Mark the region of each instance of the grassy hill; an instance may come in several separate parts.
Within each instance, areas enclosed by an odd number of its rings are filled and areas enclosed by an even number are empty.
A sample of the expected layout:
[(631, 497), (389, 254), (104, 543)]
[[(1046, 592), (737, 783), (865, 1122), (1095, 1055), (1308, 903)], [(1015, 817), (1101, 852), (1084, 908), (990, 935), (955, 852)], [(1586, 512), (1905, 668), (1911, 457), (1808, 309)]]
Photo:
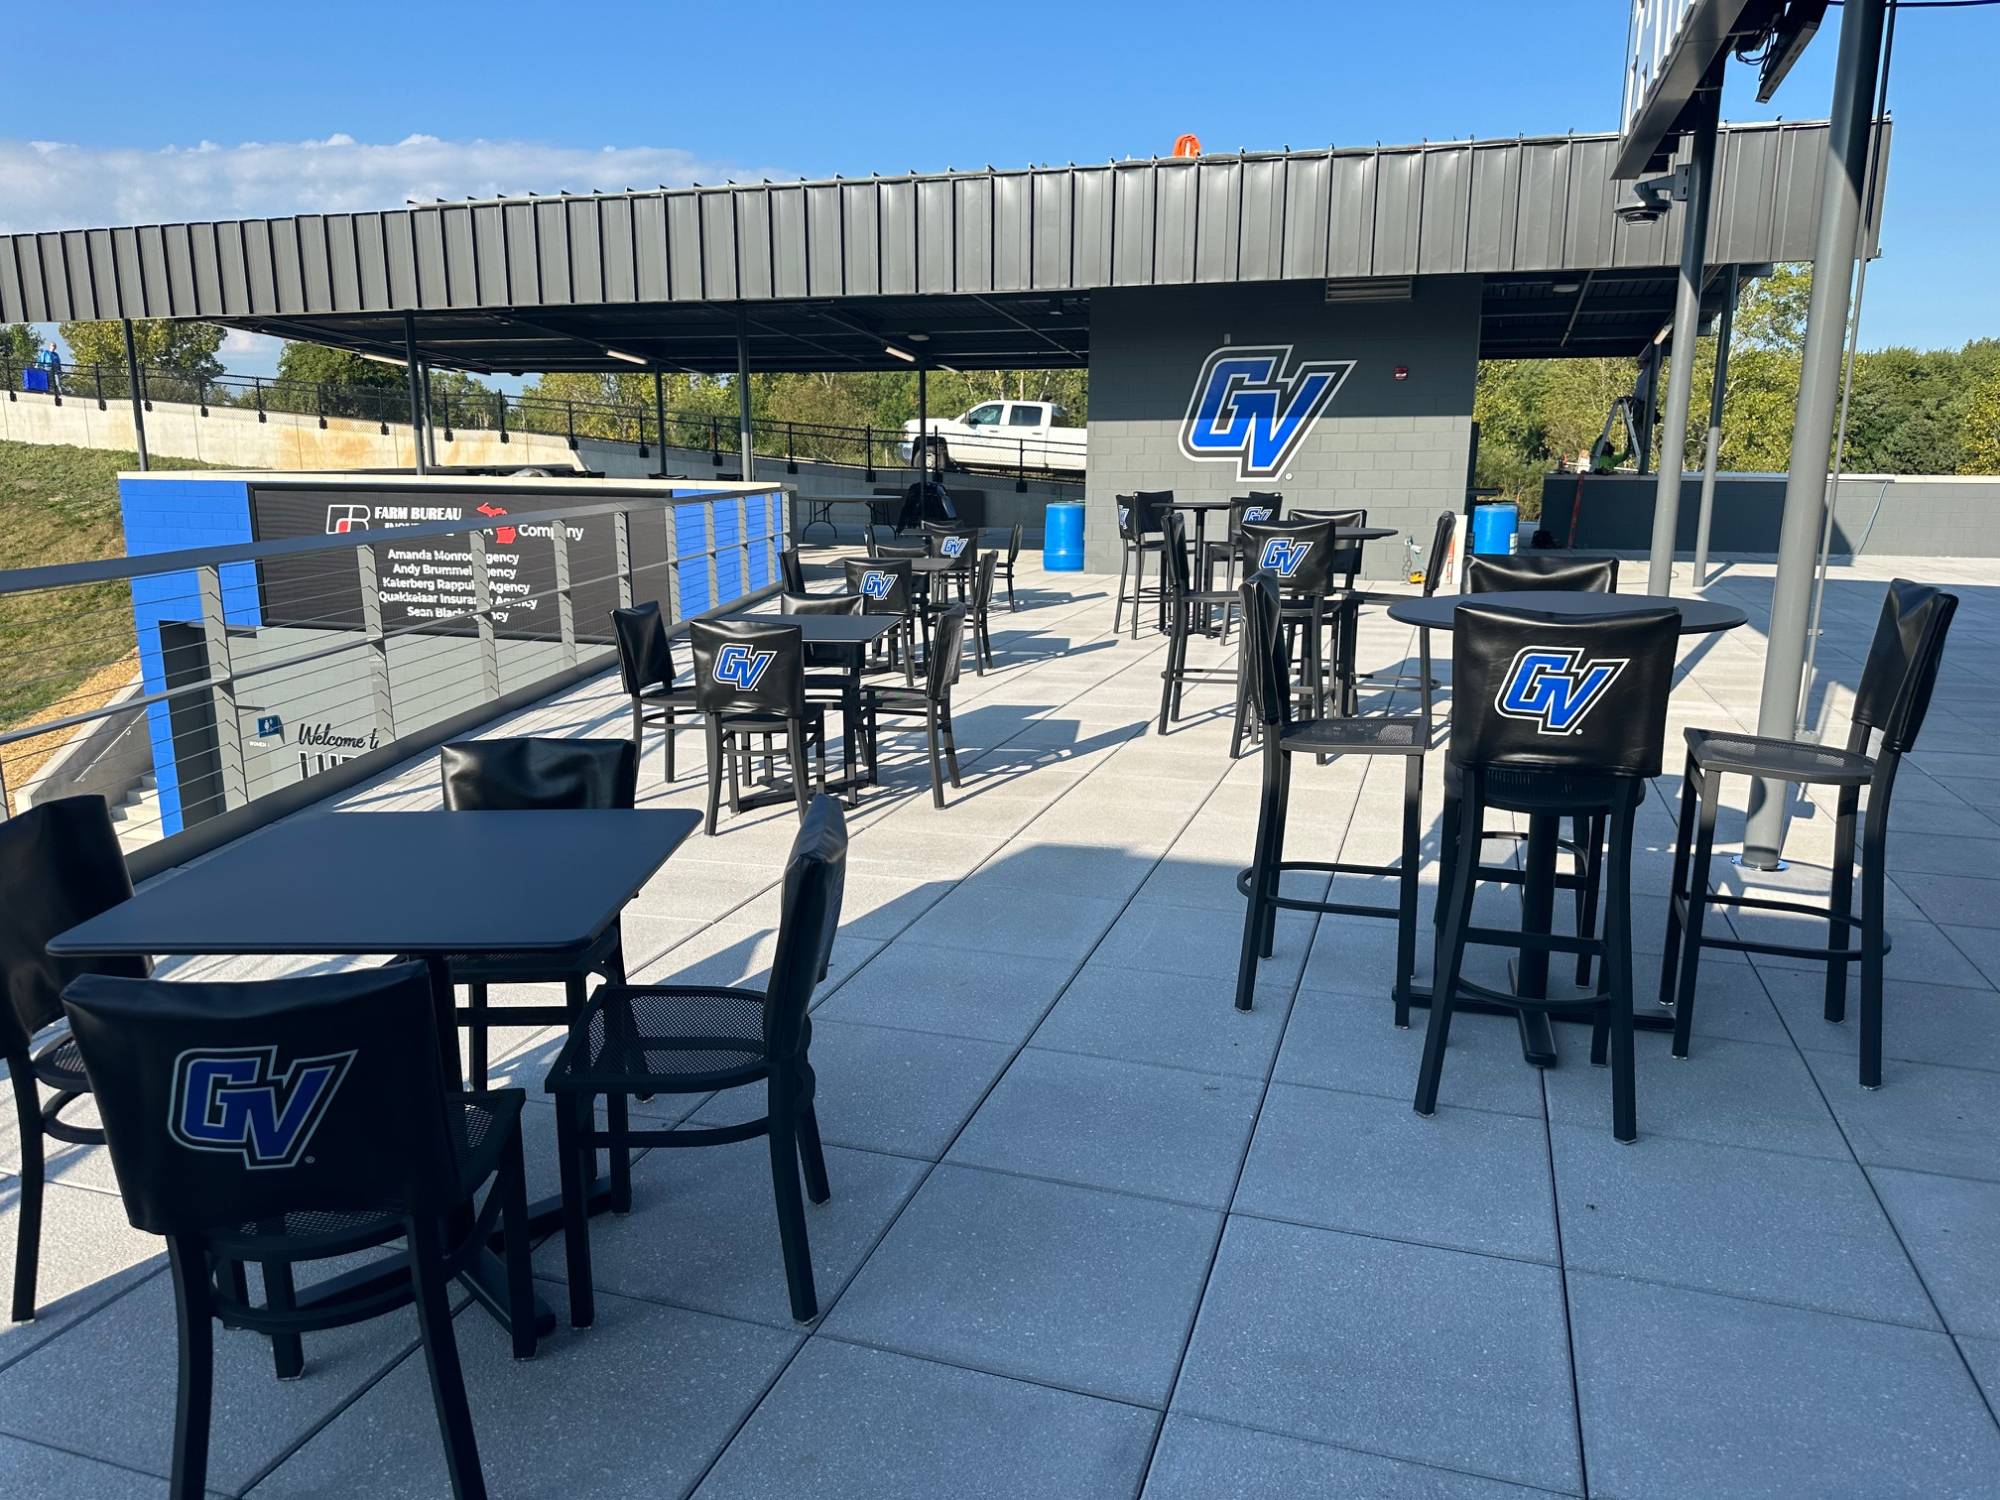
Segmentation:
[[(80, 713), (109, 699), (137, 671), (129, 588), (121, 583), (41, 593), (0, 596), (0, 730)], [(125, 555), (116, 475), (137, 468), (137, 453), (0, 441), (0, 571)], [(19, 788), (56, 744), (30, 740), (0, 750), (8, 787)], [(181, 459), (154, 459), (153, 468), (191, 469), (211, 466)]]

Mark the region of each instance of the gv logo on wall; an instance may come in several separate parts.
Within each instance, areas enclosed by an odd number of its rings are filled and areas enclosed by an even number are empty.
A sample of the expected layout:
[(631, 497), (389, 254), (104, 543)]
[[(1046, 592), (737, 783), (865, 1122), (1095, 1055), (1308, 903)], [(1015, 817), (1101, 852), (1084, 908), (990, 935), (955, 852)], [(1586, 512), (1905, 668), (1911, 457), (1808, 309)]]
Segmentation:
[(1506, 717), (1532, 721), (1539, 735), (1566, 736), (1578, 733), (1586, 717), (1607, 696), (1608, 690), (1628, 663), (1628, 659), (1602, 659), (1584, 662), (1579, 648), (1524, 647), (1515, 655), (1494, 702), (1497, 711)]
[(281, 1073), (276, 1066), (277, 1048), (269, 1046), (185, 1052), (177, 1060), (169, 1128), (176, 1142), (193, 1150), (239, 1154), (245, 1166), (254, 1169), (289, 1168), (300, 1162), (355, 1056), (354, 1051), (296, 1060)]
[(739, 644), (724, 644), (718, 652), (713, 671), (716, 681), (733, 686), (746, 693), (753, 690), (775, 658), (777, 652), (770, 650), (753, 650)]
[(1291, 363), (1292, 345), (1275, 346), (1224, 346), (1208, 354), (1194, 387), (1179, 441), (1184, 456), (1201, 462), (1235, 462), (1240, 481), (1279, 478), (1355, 366), (1353, 360), (1307, 360)]

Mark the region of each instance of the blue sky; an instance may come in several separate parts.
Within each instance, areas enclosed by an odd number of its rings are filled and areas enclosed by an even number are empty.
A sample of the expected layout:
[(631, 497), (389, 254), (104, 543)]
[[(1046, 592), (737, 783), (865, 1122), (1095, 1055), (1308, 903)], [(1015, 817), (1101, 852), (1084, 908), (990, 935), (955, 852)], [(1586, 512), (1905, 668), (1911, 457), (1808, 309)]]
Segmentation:
[[(1164, 153), (1184, 130), (1215, 150), (1602, 130), (1615, 127), (1627, 8), (1621, 0), (1435, 0), (1430, 4), (1081, 5), (815, 4), (386, 4), (357, 0), (338, 8), (184, 2), (92, 4), (87, 29), (72, 6), (10, 7), (11, 87), (0, 100), (0, 229), (400, 203), (405, 196), (565, 189), (1085, 160)], [(1935, 347), (2000, 333), (2000, 283), (1989, 267), (2000, 219), (2000, 133), (1993, 114), (1992, 60), (2000, 55), (2000, 8), (1906, 11), (1900, 24), (1890, 101), (1897, 120), (1882, 259), (1871, 272), (1862, 341)], [(1732, 68), (1725, 118), (1822, 118), (1828, 106), (1838, 10), (1771, 106), (1756, 104), (1750, 68)], [(109, 44), (93, 66), (73, 65), (89, 35)], [(269, 354), (242, 343), (230, 363), (251, 370)]]

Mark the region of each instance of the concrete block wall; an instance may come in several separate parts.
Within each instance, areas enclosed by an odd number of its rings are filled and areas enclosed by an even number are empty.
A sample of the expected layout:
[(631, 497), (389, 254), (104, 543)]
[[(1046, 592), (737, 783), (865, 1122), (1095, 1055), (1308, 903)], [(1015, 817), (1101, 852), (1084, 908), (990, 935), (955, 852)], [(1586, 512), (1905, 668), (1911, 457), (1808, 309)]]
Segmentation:
[[(1472, 403), (1477, 370), (1479, 285), (1477, 277), (1419, 279), (1408, 301), (1328, 304), (1320, 282), (1209, 288), (1154, 288), (1094, 294), (1092, 309), (1091, 411), (1086, 504), (1086, 563), (1094, 572), (1117, 570), (1116, 494), (1168, 488), (1183, 498), (1221, 498), (1255, 488), (1281, 490), (1289, 508), (1367, 508), (1370, 524), (1397, 528), (1427, 545), (1438, 512), (1462, 508), (1470, 452)], [(1206, 356), (1224, 345), (1291, 344), (1293, 359), (1353, 359), (1353, 370), (1280, 478), (1243, 481), (1234, 464), (1190, 459), (1180, 452), (1180, 431)], [(1400, 540), (1384, 540), (1364, 550), (1364, 572), (1375, 580), (1401, 576), (1407, 557)], [(1211, 517), (1210, 536), (1219, 535), (1220, 517)]]

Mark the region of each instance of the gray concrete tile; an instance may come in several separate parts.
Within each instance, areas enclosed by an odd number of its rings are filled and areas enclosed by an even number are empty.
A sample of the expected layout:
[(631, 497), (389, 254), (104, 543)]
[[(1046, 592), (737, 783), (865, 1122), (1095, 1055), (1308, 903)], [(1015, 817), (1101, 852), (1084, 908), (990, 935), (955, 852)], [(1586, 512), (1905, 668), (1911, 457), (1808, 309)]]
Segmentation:
[[(1758, 968), (1745, 963), (1710, 963), (1715, 954), (1705, 952), (1699, 970), (1692, 1033), (1695, 1048), (1713, 1039), (1784, 1045), (1791, 1039), (1770, 994), (1779, 986), (1810, 978), (1819, 983), (1818, 974)], [(1657, 1002), (1661, 960), (1653, 954), (1635, 961), (1636, 1014), (1664, 1012)]]
[[(46, 1186), (38, 1265), (37, 1316), (27, 1323), (0, 1322), (0, 1368), (22, 1358), (164, 1266), (164, 1241), (131, 1228), (120, 1199), (107, 1193), (58, 1181)], [(18, 1233), (18, 1179), (0, 1177), (0, 1294), (11, 1300)], [(102, 1150), (91, 1153), (99, 1170), (104, 1166)]]
[(1064, 896), (1058, 901), (1035, 889), (985, 879), (981, 875), (964, 881), (913, 925), (899, 941), (965, 953), (971, 952), (1081, 962), (1118, 915), (1121, 903), (1101, 897)]
[(1514, 1482), (1572, 1491), (1581, 1489), (1559, 1275), (1555, 1268), (1240, 1217), (1230, 1219), (1174, 1398), (1172, 1410)]
[(2000, 1264), (2000, 1184), (1874, 1167), (1867, 1172), (1903, 1243), (1949, 1328), (1954, 1334), (2000, 1338), (2000, 1289), (1996, 1289), (1994, 1271)]
[(821, 1326), (831, 1336), (1156, 1407), (1165, 1401), (1208, 1266), (1222, 1216), (1210, 1211), (946, 1164), (934, 1172)]
[(1806, 1057), (1858, 1160), (1869, 1166), (1895, 1167), (2000, 1181), (2000, 1076), (1989, 1072), (1889, 1060), (1884, 1063), (1882, 1088), (1870, 1091), (1859, 1087), (1852, 1062), (1823, 1052)]
[[(169, 1276), (154, 1276), (0, 1374), (0, 1429), (26, 1438), (60, 1433), (67, 1449), (127, 1468), (164, 1476), (168, 1471), (173, 1429), (177, 1362), (174, 1298)], [(414, 1313), (406, 1307), (365, 1323), (305, 1336), (305, 1378), (281, 1382), (274, 1377), (269, 1340), (248, 1332), (215, 1331), (215, 1391), (209, 1471), (211, 1488), (240, 1490), (413, 1347), (418, 1335)], [(93, 1414), (87, 1423), (76, 1419), (85, 1407)]]
[[(628, 1299), (599, 1296), (597, 1323), (586, 1331), (559, 1330), (529, 1362), (512, 1360), (505, 1334), (480, 1311), (457, 1318), (456, 1329), (483, 1470), (493, 1491), (610, 1499), (638, 1494), (684, 1495), (719, 1452), (801, 1340), (797, 1334)], [(414, 1352), (251, 1491), (260, 1500), (283, 1496), (435, 1497), (449, 1492), (423, 1357)]]
[(1977, 1382), (1983, 1390), (1990, 1408), (2000, 1411), (2000, 1340), (1960, 1337), (1957, 1343)]
[[(1885, 981), (1883, 1012), (1883, 1048), (1887, 1058), (2000, 1071), (2000, 996), (1989, 989), (1925, 984), (1909, 980)], [(1853, 1059), (1859, 1052), (1859, 986), (1850, 986), (1845, 1020), (1835, 1024), (1824, 1019), (1824, 988), (1821, 976), (1807, 972), (1764, 970), (1762, 976), (1795, 1043), (1803, 1050), (1842, 1054)]]
[(893, 942), (815, 1008), (814, 1020), (862, 1023), (1018, 1044), (1030, 1034), (1075, 972), (1073, 961), (1014, 957), (1001, 964), (976, 955), (941, 955), (936, 948)]
[(1958, 874), (1927, 874), (1909, 870), (1899, 870), (1892, 873), (1892, 882), (1913, 900), (1926, 917), (1941, 925), (1992, 928), (2000, 924), (2000, 880), (1979, 878)]
[(1008, 1500), (1017, 1496), (1130, 1496), (1143, 1471), (1157, 1416), (1141, 1408), (817, 1337), (806, 1345), (696, 1492), (697, 1500), (793, 1500), (800, 1496), (867, 1496), (871, 1500)]
[(1292, 1001), (1288, 991), (1277, 988), (1258, 989), (1251, 1012), (1235, 1010), (1232, 985), (1206, 978), (1176, 976), (1091, 963), (1081, 970), (1033, 1035), (1035, 1046), (1262, 1079), (1269, 1072)]
[(1365, 1495), (1385, 1500), (1532, 1500), (1549, 1492), (1267, 1432), (1256, 1431), (1177, 1413), (1168, 1415), (1141, 1500), (1292, 1500), (1304, 1496)]
[[(1005, 1044), (873, 1026), (814, 1021), (811, 1060), (817, 1076), (816, 1108), (824, 1143), (934, 1160), (941, 1156), (1008, 1060), (1012, 1049)], [(764, 1089), (752, 1086), (719, 1093), (690, 1118), (693, 1125), (714, 1126), (755, 1118), (765, 1112)]]
[(1850, 1161), (1819, 1160), (1650, 1135), (1627, 1146), (1592, 1128), (1557, 1126), (1552, 1131), (1567, 1266), (1926, 1328), (1938, 1327), (1931, 1304), (1860, 1168)]
[[(1413, 1010), (1411, 1027), (1399, 1030), (1393, 1023), (1393, 1008), (1386, 996), (1363, 996), (1300, 989), (1273, 1076), (1287, 1082), (1377, 1095), (1409, 1103), (1413, 1099), (1427, 1022), (1427, 1010)], [(1518, 1025), (1512, 1018), (1454, 1013), (1439, 1097), (1450, 1106), (1542, 1117), (1542, 1086), (1538, 1070), (1525, 1063), (1520, 1052)]]
[(11, 1438), (0, 1438), (0, 1492), (42, 1500), (160, 1500), (169, 1493), (166, 1479), (135, 1472), (61, 1450)]
[[(1629, 1499), (1724, 1494), (1734, 1497), (1989, 1495), (2000, 1466), (2000, 1433), (1946, 1336), (1904, 1327), (1576, 1272), (1569, 1278), (1582, 1420), (1593, 1494)], [(1662, 1392), (1697, 1393), (1698, 1416)]]
[(1023, 836), (1011, 841), (979, 873), (978, 880), (1033, 889), (1045, 897), (1070, 895), (1122, 899), (1138, 889), (1155, 867), (1154, 858), (1124, 849), (1092, 847), (1066, 838), (1058, 842), (1047, 836)]
[[(790, 1329), (794, 1326), (775, 1220), (768, 1143), (761, 1139), (705, 1148), (654, 1151), (634, 1169), (634, 1209), (632, 1215), (599, 1215), (591, 1223), (592, 1283), (601, 1292), (641, 1298)], [(925, 1171), (918, 1160), (828, 1146), (828, 1176), (833, 1195), (825, 1205), (807, 1204), (806, 1215), (817, 1296), (822, 1308), (830, 1307)], [(545, 1240), (534, 1261), (537, 1275), (559, 1282), (567, 1280), (560, 1235)]]
[(1232, 1210), (1334, 1229), (1552, 1263), (1556, 1257), (1554, 1201), (1543, 1122), (1482, 1111), (1441, 1109), (1429, 1121), (1416, 1115), (1408, 1101), (1278, 1083), (1270, 1089)]
[(957, 1139), (946, 1159), (959, 1165), (988, 1167), (1221, 1209), (1229, 1203), (1263, 1086), (1258, 1080), (1040, 1049), (1030, 1046), (1017, 1057)]
[[(1636, 1101), (1641, 1140), (1652, 1134), (1841, 1159), (1849, 1154), (1811, 1075), (1792, 1048), (1719, 1040), (1695, 1044), (1688, 1060), (1673, 1060), (1665, 1034), (1641, 1033), (1636, 1040)], [(1610, 1071), (1588, 1064), (1587, 1033), (1580, 1028), (1561, 1028), (1562, 1064), (1545, 1072), (1549, 1117), (1554, 1122), (1610, 1130)]]
[[(1135, 899), (1091, 956), (1093, 960), (1111, 968), (1133, 969), (1234, 982), (1240, 957), (1242, 921), (1218, 920), (1214, 912)], [(1295, 983), (1303, 965), (1316, 917), (1306, 913), (1280, 912), (1273, 957), (1260, 960), (1256, 983), (1287, 988)]]

